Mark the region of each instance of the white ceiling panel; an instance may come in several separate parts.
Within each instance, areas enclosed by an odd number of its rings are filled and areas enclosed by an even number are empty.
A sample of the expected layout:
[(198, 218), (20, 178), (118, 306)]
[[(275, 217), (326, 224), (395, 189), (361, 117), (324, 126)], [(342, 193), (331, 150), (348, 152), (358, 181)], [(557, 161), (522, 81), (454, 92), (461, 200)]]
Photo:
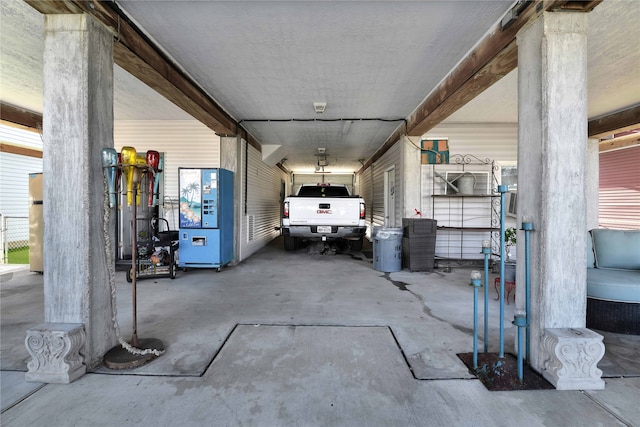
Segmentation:
[[(307, 170), (317, 164), (316, 148), (325, 147), (336, 170), (358, 170), (362, 159), (368, 159), (432, 91), (515, 2), (498, 0), (362, 1), (210, 1), (121, 0), (107, 4), (120, 9), (188, 76), (261, 143), (286, 156), (288, 169)], [(588, 109), (590, 118), (640, 105), (640, 0), (606, 0), (589, 13)], [(43, 16), (21, 0), (0, 1), (0, 101), (37, 112), (42, 112)], [(192, 117), (122, 69), (114, 65), (115, 120), (184, 120)], [(517, 69), (447, 118), (447, 122), (517, 123)], [(313, 102), (327, 102), (326, 112), (318, 114), (314, 111)]]

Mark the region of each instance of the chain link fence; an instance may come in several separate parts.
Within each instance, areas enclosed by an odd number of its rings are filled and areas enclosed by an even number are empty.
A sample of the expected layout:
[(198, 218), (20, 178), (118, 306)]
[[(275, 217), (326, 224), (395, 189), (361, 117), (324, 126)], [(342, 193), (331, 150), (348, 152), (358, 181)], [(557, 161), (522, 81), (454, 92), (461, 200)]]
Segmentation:
[(1, 252), (1, 263), (9, 263), (9, 252), (22, 249), (28, 249), (29, 245), (29, 216), (5, 216), (0, 213), (0, 243), (2, 251)]

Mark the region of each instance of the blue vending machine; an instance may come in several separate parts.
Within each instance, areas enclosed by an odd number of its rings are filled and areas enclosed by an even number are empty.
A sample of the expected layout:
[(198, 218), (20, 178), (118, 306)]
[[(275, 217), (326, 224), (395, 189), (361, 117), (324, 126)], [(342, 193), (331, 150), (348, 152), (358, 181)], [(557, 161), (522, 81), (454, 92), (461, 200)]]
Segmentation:
[(234, 256), (234, 196), (233, 173), (227, 170), (218, 168), (179, 168), (179, 188), (180, 192), (179, 225), (179, 261), (178, 266), (182, 268), (220, 268), (233, 260)]

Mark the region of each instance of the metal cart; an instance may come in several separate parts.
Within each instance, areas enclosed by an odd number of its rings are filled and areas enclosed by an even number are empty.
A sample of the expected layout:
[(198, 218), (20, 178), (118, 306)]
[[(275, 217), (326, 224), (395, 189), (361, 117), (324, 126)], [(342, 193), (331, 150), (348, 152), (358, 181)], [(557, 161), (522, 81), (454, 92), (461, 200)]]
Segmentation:
[[(176, 274), (176, 253), (179, 247), (178, 236), (178, 231), (169, 230), (169, 226), (166, 219), (153, 217), (150, 221), (149, 227), (137, 233), (138, 239), (136, 242), (137, 253), (136, 268), (136, 279), (141, 279), (155, 277), (168, 277), (175, 280)], [(125, 277), (130, 284), (133, 280), (133, 266)], [(164, 227), (164, 231), (159, 230)]]

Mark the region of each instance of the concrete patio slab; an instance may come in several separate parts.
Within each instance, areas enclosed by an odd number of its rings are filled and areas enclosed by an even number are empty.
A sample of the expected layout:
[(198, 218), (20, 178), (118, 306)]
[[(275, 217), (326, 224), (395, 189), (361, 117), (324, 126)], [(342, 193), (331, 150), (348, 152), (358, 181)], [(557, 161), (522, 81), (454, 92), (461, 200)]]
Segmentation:
[[(476, 380), (421, 381), (413, 379), (409, 373), (380, 366), (380, 372), (369, 371), (377, 361), (361, 364), (361, 358), (349, 358), (347, 377), (328, 375), (330, 370), (310, 374), (307, 362), (280, 367), (277, 372), (246, 370), (246, 364), (231, 356), (202, 378), (186, 377), (121, 376), (89, 374), (69, 385), (48, 385), (2, 415), (3, 426), (132, 425), (301, 426), (440, 426), (445, 425), (468, 426), (598, 426), (633, 425), (631, 420), (622, 421), (584, 394), (577, 391), (563, 392), (551, 391), (489, 392)], [(307, 352), (311, 358), (327, 367), (330, 362), (319, 355), (313, 356)], [(313, 349), (331, 347), (329, 342), (317, 341)]]
[(609, 378), (605, 379), (605, 390), (599, 391), (585, 391), (585, 394), (601, 405), (621, 420), (629, 423), (634, 426), (640, 425), (640, 406), (639, 402), (640, 392), (640, 377), (632, 378)]
[[(625, 373), (623, 378), (606, 378), (606, 390), (595, 392), (553, 391), (488, 392), (455, 355), (472, 350), (472, 289), (469, 285), (470, 269), (461, 265), (451, 271), (382, 273), (373, 269), (371, 260), (356, 252), (332, 256), (310, 255), (305, 251), (284, 252), (278, 239), (246, 261), (217, 273), (212, 270), (179, 271), (176, 280), (165, 278), (141, 280), (138, 285), (138, 333), (141, 338), (151, 337), (163, 340), (167, 352), (143, 367), (126, 371), (112, 371), (102, 367), (68, 385), (25, 383), (24, 378), (28, 356), (24, 343), (26, 329), (43, 321), (42, 276), (26, 271), (13, 272), (10, 280), (1, 282), (2, 384), (2, 426), (134, 425), (307, 426), (405, 426), (478, 425), (581, 426), (639, 425), (638, 406), (633, 399), (639, 392), (640, 361), (634, 357), (636, 337), (602, 335), (613, 344), (600, 367), (609, 377)], [(131, 288), (120, 271), (116, 277), (119, 322), (125, 339), (131, 331)], [(489, 351), (496, 352), (498, 338), (498, 302), (489, 290)], [(505, 350), (513, 352), (513, 304), (506, 307)]]
[(0, 401), (1, 411), (3, 412), (14, 405), (32, 394), (41, 388), (46, 384), (38, 383), (25, 382), (25, 373), (20, 371), (2, 371), (0, 374)]

